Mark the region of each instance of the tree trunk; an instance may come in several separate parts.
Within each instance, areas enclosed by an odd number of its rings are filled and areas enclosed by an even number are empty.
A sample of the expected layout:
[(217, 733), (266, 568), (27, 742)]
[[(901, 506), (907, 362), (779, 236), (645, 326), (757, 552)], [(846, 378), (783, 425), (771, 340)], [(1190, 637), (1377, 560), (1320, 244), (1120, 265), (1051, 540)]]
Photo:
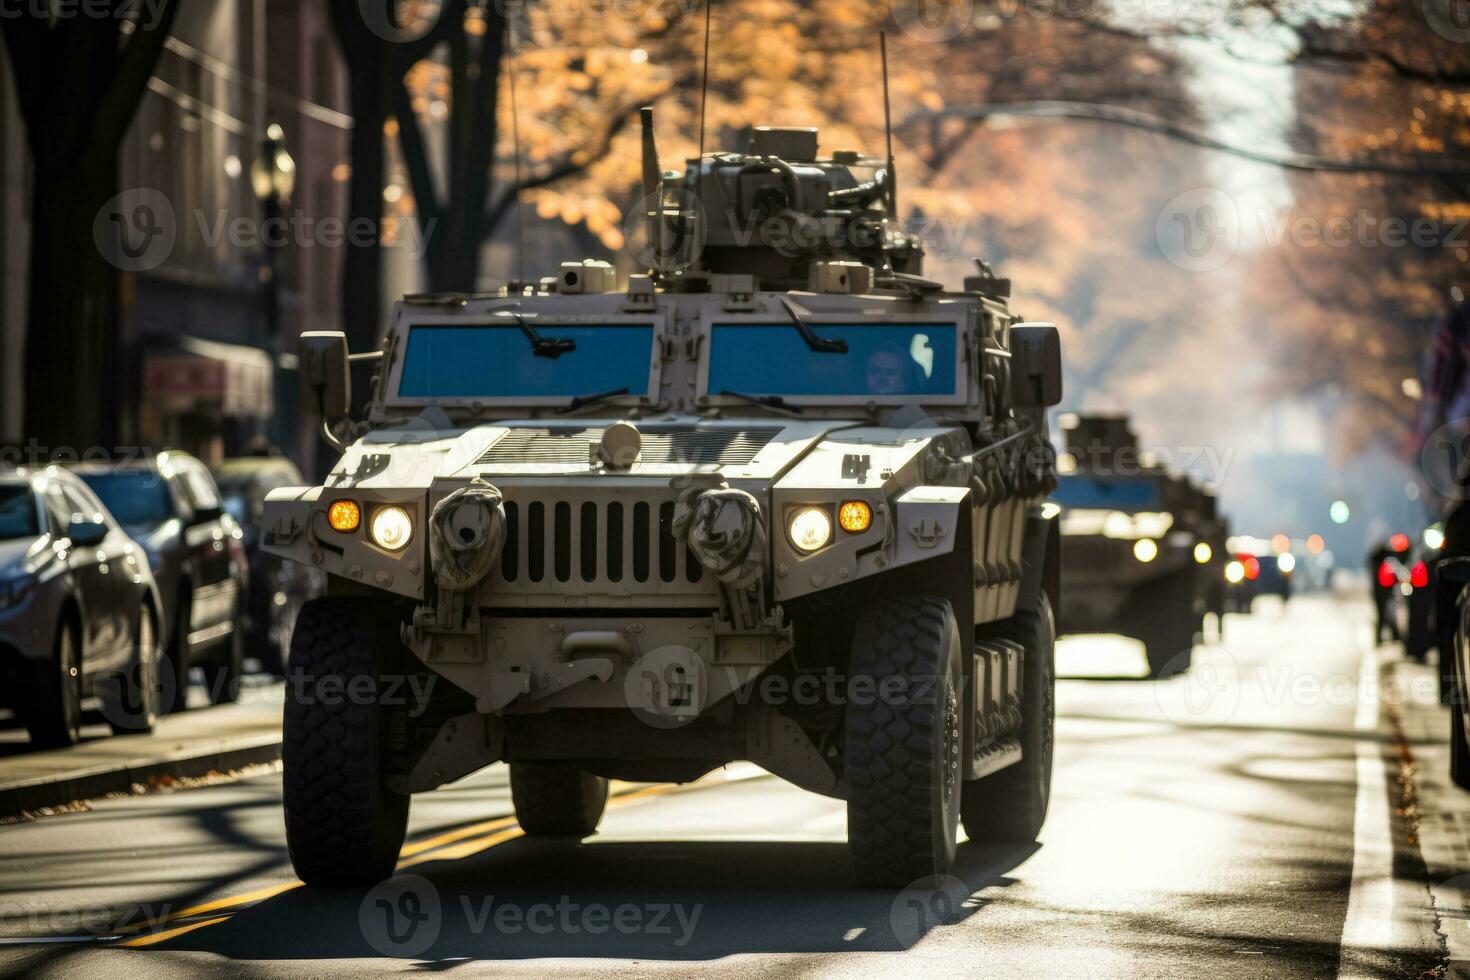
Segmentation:
[(117, 154), (93, 147), (74, 168), (49, 166), (53, 161), (39, 160), (32, 200), (32, 227), (26, 355), (25, 414), (27, 434), (50, 455), (63, 451), (80, 453), (94, 447), (112, 447), (116, 434), (114, 406), (119, 388), (117, 270), (110, 265), (93, 233), (99, 214), (117, 192)]

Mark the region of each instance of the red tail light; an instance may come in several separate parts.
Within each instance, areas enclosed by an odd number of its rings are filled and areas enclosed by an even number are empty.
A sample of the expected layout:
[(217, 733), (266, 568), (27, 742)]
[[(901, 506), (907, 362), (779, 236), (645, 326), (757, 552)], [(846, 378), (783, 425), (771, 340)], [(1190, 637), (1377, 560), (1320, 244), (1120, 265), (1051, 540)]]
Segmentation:
[(1424, 588), (1428, 586), (1429, 582), (1429, 578), (1427, 566), (1425, 562), (1421, 560), (1414, 565), (1411, 571), (1410, 583), (1415, 588)]
[(1259, 578), (1261, 571), (1260, 561), (1255, 556), (1245, 556), (1242, 562), (1246, 580), (1254, 581)]
[(1409, 537), (1402, 533), (1395, 533), (1389, 540), (1389, 547), (1395, 552), (1402, 553), (1408, 550), (1411, 543)]
[(1392, 588), (1397, 582), (1397, 576), (1392, 566), (1389, 561), (1385, 560), (1380, 565), (1377, 572), (1377, 576), (1378, 584), (1384, 588)]

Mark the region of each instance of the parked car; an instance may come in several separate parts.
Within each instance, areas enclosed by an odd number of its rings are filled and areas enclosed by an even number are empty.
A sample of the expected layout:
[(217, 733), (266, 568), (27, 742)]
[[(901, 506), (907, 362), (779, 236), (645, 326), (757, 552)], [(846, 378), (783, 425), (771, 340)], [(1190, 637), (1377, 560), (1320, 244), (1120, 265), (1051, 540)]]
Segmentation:
[(1227, 611), (1250, 614), (1254, 599), (1262, 595), (1277, 595), (1285, 603), (1292, 593), (1292, 577), (1296, 567), (1296, 557), (1290, 550), (1277, 554), (1268, 544), (1257, 539), (1242, 536), (1229, 539), (1227, 546), (1232, 559), (1225, 565), (1224, 574), (1228, 587), (1225, 603)]
[(244, 624), (247, 651), (258, 657), (264, 670), (284, 676), (291, 634), (302, 605), (325, 592), (325, 575), (321, 570), (284, 560), (260, 549), (265, 496), (276, 488), (302, 485), (305, 481), (296, 466), (285, 457), (261, 456), (228, 459), (213, 470), (225, 510), (242, 526), (249, 565), (249, 581)]
[(62, 469), (51, 467), (41, 470), (0, 469), (0, 696), (25, 724), (35, 745), (52, 747), (73, 744), (80, 739), (83, 699), (95, 696), (104, 698), (104, 715), (115, 732), (151, 731), (159, 709), (157, 625), (162, 604), (143, 549), (127, 535), (99, 500), (79, 479)]
[(239, 628), (248, 582), (248, 564), (240, 525), (224, 508), (217, 487), (205, 464), (187, 453), (172, 451), (142, 460), (118, 464), (83, 463), (73, 469), (115, 515), (121, 526), (144, 547), (162, 599), (165, 659), (177, 692), (167, 710), (178, 711), (186, 707), (190, 668), (202, 666), (210, 701), (219, 704), (237, 699), (243, 656), (243, 631)]

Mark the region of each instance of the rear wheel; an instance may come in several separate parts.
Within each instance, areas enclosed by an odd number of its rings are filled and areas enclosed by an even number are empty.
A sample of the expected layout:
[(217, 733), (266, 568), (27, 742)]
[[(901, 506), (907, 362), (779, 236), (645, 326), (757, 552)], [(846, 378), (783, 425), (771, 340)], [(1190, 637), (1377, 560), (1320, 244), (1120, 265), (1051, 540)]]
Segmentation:
[(53, 657), (37, 666), (32, 696), (23, 713), (32, 743), (39, 747), (62, 747), (76, 744), (81, 738), (81, 646), (77, 625), (68, 618), (59, 623), (54, 644)]
[(291, 659), (294, 673), (287, 684), (283, 749), (285, 823), (288, 849), (296, 874), (307, 884), (327, 887), (372, 885), (392, 873), (405, 836), (410, 798), (386, 785), (387, 719), (376, 692), (381, 671), (398, 669), (402, 655), (395, 623), (383, 615), (374, 600), (329, 598), (314, 600), (303, 608), (293, 636)]
[[(848, 817), (849, 848), (859, 884), (877, 887), (904, 887), (921, 879), (948, 871), (956, 853), (959, 818), (961, 729), (960, 718), (960, 639), (953, 609), (946, 599), (929, 596), (887, 596), (872, 602), (857, 619), (851, 650), (851, 676), (873, 681), (880, 694), (847, 705), (845, 724), (845, 770), (849, 788)], [(906, 687), (895, 696), (888, 678), (904, 678)]]
[(241, 624), (240, 604), (237, 600), (232, 618), (232, 632), (217, 652), (214, 659), (203, 667), (207, 692), (211, 704), (216, 705), (234, 703), (238, 700), (243, 672), (243, 631)]
[(170, 714), (186, 711), (190, 684), (190, 652), (189, 641), (191, 614), (192, 591), (186, 583), (180, 587), (180, 592), (176, 602), (172, 629), (164, 659), (160, 669), (170, 673), (172, 694), (161, 707), (164, 712)]
[(1055, 710), (1055, 626), (1049, 598), (1042, 592), (1036, 609), (1016, 614), (1000, 632), (1002, 636), (1020, 643), (1024, 649), (1022, 686), (1024, 703), (1020, 737), (1022, 760), (996, 773), (962, 785), (961, 816), (968, 836), (974, 843), (1035, 841), (1048, 812), (1053, 762)]
[(156, 725), (160, 705), (159, 656), (153, 610), (145, 603), (138, 613), (138, 625), (134, 634), (133, 663), (118, 677), (114, 679), (116, 690), (103, 692), (106, 716), (114, 734), (132, 734), (152, 732)]
[(523, 830), (530, 836), (585, 837), (594, 833), (605, 809), (609, 791), (609, 780), (575, 768), (513, 762), (510, 768), (510, 783), (516, 817)]

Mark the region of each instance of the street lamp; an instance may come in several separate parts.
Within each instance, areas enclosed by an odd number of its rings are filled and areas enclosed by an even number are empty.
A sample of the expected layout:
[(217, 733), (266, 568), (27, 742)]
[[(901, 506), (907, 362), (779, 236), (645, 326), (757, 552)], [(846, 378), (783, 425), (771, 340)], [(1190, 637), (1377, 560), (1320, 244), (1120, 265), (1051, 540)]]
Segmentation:
[(295, 188), (296, 164), (284, 146), (284, 131), (278, 123), (268, 125), (260, 154), (251, 167), (251, 188), (262, 207), (261, 241), (264, 249), (264, 264), (261, 269), (262, 301), (264, 309), (265, 347), (270, 354), (272, 366), (272, 396), (276, 401), (276, 410), (270, 413), (268, 431), (271, 444), (279, 446), (284, 442), (285, 420), (294, 416), (294, 412), (281, 411), (281, 400), (287, 390), (280, 364), (282, 352), (279, 276), (279, 253), (285, 242), (284, 206)]

